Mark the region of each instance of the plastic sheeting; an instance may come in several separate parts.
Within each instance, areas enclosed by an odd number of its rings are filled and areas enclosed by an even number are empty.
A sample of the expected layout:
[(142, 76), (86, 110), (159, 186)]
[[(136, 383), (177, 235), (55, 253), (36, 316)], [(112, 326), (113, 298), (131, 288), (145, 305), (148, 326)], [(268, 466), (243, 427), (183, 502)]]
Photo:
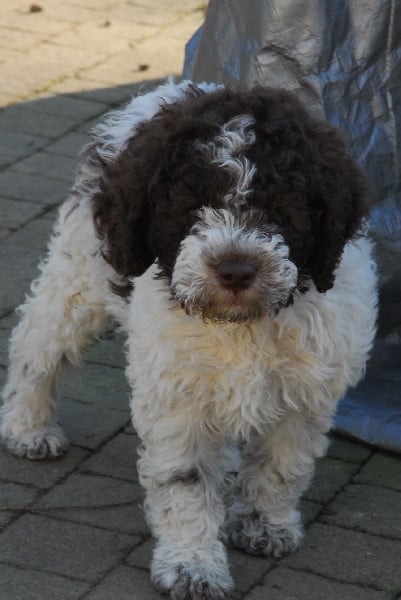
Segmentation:
[(389, 449), (401, 452), (401, 262), (401, 0), (312, 0), (306, 3), (295, 0), (210, 0), (204, 25), (187, 44), (184, 76), (196, 82), (204, 81), (222, 83), (239, 82), (250, 86), (256, 83), (293, 90), (313, 114), (322, 116), (348, 132), (350, 152), (367, 172), (377, 199), (371, 214), (371, 225), (378, 242), (378, 257), (381, 280), (380, 337), (377, 341), (365, 380), (340, 402), (336, 422), (337, 429), (362, 440)]

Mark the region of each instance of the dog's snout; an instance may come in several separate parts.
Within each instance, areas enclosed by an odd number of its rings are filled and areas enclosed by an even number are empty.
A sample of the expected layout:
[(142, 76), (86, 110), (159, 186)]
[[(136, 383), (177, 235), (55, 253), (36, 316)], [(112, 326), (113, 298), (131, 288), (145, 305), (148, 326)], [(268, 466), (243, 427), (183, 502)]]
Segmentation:
[(240, 261), (223, 261), (217, 265), (216, 272), (219, 282), (226, 288), (234, 290), (246, 289), (250, 287), (257, 273), (257, 269), (251, 263)]

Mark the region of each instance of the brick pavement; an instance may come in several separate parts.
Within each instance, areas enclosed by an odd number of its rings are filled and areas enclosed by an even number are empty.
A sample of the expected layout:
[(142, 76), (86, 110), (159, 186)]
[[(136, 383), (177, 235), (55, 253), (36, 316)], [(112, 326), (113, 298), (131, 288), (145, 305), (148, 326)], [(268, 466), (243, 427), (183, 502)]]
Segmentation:
[[(88, 130), (106, 108), (120, 102), (140, 89), (147, 89), (169, 74), (181, 74), (184, 44), (203, 19), (199, 0), (37, 0), (7, 0), (0, 4), (0, 157), (0, 385), (4, 382), (9, 331), (15, 323), (14, 308), (21, 302), (37, 269), (37, 261), (43, 255), (56, 211), (70, 184), (78, 150), (86, 140)], [(72, 372), (61, 388), (60, 415), (72, 444), (67, 455), (54, 462), (34, 463), (0, 452), (0, 597), (5, 600), (155, 600), (161, 596), (150, 587), (148, 572), (152, 543), (142, 512), (142, 492), (137, 481), (134, 458), (137, 438), (129, 423), (128, 388), (124, 378), (122, 340), (111, 330), (87, 355), (82, 367)], [(319, 462), (314, 482), (301, 503), (307, 530), (304, 546), (296, 553), (281, 560), (254, 558), (230, 550), (230, 559), (237, 586), (236, 597), (251, 600), (386, 600), (401, 598), (401, 458), (335, 436), (327, 457)]]

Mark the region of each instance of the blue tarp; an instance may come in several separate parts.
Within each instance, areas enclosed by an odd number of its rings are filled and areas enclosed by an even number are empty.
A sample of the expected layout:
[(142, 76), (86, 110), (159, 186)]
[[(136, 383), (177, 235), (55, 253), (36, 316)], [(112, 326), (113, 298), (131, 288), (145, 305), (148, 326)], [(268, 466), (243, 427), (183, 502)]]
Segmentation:
[(380, 302), (379, 335), (363, 382), (340, 402), (335, 424), (339, 431), (384, 448), (401, 451), (401, 0), (334, 0), (322, 2), (302, 2), (292, 0), (210, 0), (204, 24), (187, 44), (184, 77), (196, 81), (227, 83), (238, 81), (248, 85), (259, 84), (286, 88), (296, 92), (310, 112), (325, 118), (348, 132), (350, 152), (368, 174), (377, 199), (371, 215), (371, 226), (376, 238), (380, 278)]

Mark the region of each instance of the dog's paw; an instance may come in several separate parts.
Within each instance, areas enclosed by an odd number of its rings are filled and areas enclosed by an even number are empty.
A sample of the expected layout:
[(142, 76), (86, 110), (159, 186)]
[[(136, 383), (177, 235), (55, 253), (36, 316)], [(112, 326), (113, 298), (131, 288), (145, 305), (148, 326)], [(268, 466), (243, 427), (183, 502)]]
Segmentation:
[(225, 525), (224, 530), (224, 539), (227, 544), (253, 555), (272, 555), (278, 558), (283, 556), (295, 550), (300, 545), (303, 535), (303, 531), (298, 519), (292, 520), (286, 523), (276, 524), (271, 523), (267, 518), (255, 513), (253, 514), (244, 516)]
[(233, 588), (233, 582), (227, 568), (224, 572), (210, 572), (198, 567), (185, 566), (181, 565), (176, 567), (169, 565), (163, 564), (159, 561), (154, 561), (152, 568), (152, 581), (157, 590), (164, 594), (168, 594), (171, 600), (225, 600)]
[(56, 458), (62, 455), (68, 447), (68, 441), (61, 427), (57, 425), (45, 426), (33, 429), (29, 431), (23, 431), (17, 434), (11, 433), (3, 427), (2, 435), (3, 441), (7, 449), (12, 453), (20, 457), (25, 457), (33, 460), (50, 459)]

